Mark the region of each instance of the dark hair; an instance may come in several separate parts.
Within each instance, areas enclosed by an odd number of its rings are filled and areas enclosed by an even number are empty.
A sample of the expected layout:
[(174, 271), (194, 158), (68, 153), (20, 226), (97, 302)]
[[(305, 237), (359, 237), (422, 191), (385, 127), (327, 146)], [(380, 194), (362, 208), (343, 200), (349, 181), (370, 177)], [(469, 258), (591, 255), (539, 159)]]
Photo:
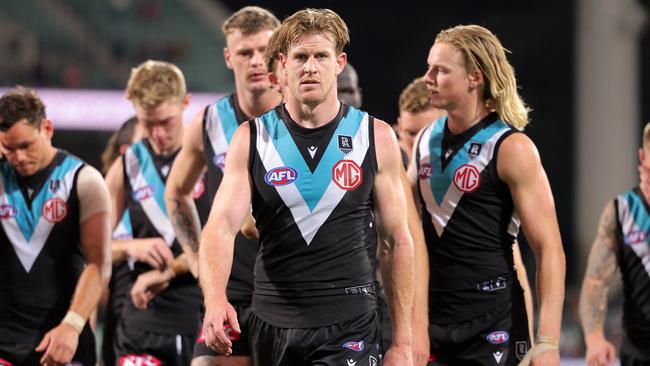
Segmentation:
[(101, 156), (103, 174), (106, 174), (113, 163), (120, 155), (120, 147), (123, 145), (131, 145), (138, 120), (135, 116), (125, 121), (118, 130), (113, 133), (109, 139), (106, 147)]
[(27, 88), (18, 87), (4, 94), (0, 99), (0, 131), (7, 131), (15, 124), (25, 118), (29, 124), (39, 129), (42, 121), (45, 117), (45, 107), (42, 101), (38, 96), (35, 91)]

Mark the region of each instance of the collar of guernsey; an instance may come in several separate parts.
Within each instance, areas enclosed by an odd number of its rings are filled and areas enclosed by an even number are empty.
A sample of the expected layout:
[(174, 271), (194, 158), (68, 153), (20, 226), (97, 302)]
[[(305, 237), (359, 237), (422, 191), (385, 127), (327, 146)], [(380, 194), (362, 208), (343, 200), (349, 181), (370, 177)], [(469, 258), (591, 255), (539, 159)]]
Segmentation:
[(48, 238), (55, 224), (44, 217), (45, 205), (53, 200), (61, 200), (67, 204), (73, 185), (76, 173), (84, 164), (81, 160), (68, 154), (59, 165), (55, 167), (43, 186), (33, 198), (31, 207), (27, 204), (17, 181), (15, 172), (8, 162), (0, 163), (0, 173), (2, 177), (0, 181), (0, 205), (11, 210), (11, 215), (0, 220), (1, 224), (26, 272), (29, 272)]
[[(341, 160), (350, 160), (361, 166), (369, 148), (371, 136), (369, 136), (369, 117), (367, 113), (351, 107), (348, 112), (340, 121), (325, 151), (314, 172), (310, 170), (286, 126), (274, 109), (255, 119), (256, 127), (256, 145), (257, 152), (267, 172), (280, 167), (290, 167), (296, 171), (296, 178), (292, 184), (281, 185), (274, 187), (284, 203), (290, 210), (297, 226), (305, 242), (309, 245), (320, 228), (344, 196), (347, 191), (340, 188), (332, 180), (333, 167)], [(339, 135), (352, 137), (353, 150), (346, 154), (339, 149), (337, 140)]]
[(126, 172), (134, 195), (138, 196), (140, 205), (149, 220), (163, 239), (164, 239), (168, 246), (172, 245), (175, 239), (175, 233), (168, 215), (164, 199), (165, 184), (155, 166), (151, 153), (150, 153), (143, 140), (133, 145), (126, 151), (125, 156)]

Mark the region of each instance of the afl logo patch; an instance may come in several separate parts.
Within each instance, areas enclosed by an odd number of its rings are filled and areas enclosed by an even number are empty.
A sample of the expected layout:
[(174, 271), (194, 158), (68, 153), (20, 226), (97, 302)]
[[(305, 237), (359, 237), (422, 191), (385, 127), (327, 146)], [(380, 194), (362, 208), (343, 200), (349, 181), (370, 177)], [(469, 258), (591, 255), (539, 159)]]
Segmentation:
[(277, 167), (267, 172), (264, 177), (265, 181), (268, 185), (275, 186), (282, 186), (287, 185), (292, 183), (296, 180), (298, 175), (296, 170), (290, 167)]
[(4, 204), (0, 206), (0, 219), (4, 219), (11, 218), (16, 216), (18, 212), (18, 210), (15, 206)]
[(630, 245), (638, 244), (641, 243), (646, 242), (646, 235), (645, 231), (635, 230), (626, 235), (625, 234), (624, 240), (625, 244)]
[(199, 178), (199, 179), (194, 186), (191, 195), (192, 199), (196, 200), (202, 196), (205, 190), (205, 181), (203, 176)]
[(475, 191), (479, 187), (480, 183), (480, 174), (478, 170), (474, 165), (465, 164), (460, 167), (454, 172), (453, 180), (454, 184), (460, 191), (468, 193)]
[(432, 176), (433, 172), (433, 167), (430, 165), (432, 164), (425, 163), (421, 164), (418, 170), (418, 176), (420, 180), (424, 180), (429, 178)]
[(364, 350), (365, 348), (364, 342), (365, 341), (362, 340), (358, 341), (351, 341), (345, 342), (341, 347), (346, 348), (356, 352), (360, 352)]
[(508, 332), (504, 331), (496, 331), (491, 333), (486, 336), (486, 340), (491, 343), (496, 345), (498, 344), (502, 344), (509, 341), (509, 336)]
[(335, 164), (332, 170), (332, 179), (338, 187), (344, 190), (354, 190), (361, 184), (363, 179), (362, 170), (354, 161), (350, 160), (342, 160)]
[(42, 210), (42, 216), (48, 221), (52, 223), (57, 223), (63, 220), (67, 215), (67, 203), (59, 198), (51, 198), (44, 203)]
[(145, 186), (138, 189), (132, 193), (132, 196), (134, 200), (139, 202), (147, 199), (153, 196), (154, 195), (154, 191), (152, 187), (148, 185)]

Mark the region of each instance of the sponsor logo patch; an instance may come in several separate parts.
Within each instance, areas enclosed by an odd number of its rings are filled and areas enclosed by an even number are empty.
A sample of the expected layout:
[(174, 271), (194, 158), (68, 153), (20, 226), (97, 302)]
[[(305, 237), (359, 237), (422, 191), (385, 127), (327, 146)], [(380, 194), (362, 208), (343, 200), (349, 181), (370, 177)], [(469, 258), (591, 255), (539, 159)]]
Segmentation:
[(373, 355), (369, 356), (369, 360), (368, 362), (369, 366), (377, 366), (378, 364), (378, 363), (377, 359), (373, 356), (371, 356)]
[(132, 194), (132, 196), (134, 200), (140, 202), (149, 198), (153, 196), (154, 195), (154, 191), (152, 187), (148, 185), (147, 185), (135, 190)]
[(342, 347), (345, 348), (349, 349), (356, 352), (360, 352), (364, 350), (365, 348), (364, 341), (362, 340), (357, 342), (355, 341), (350, 341), (343, 344)]
[(205, 180), (203, 176), (199, 178), (199, 179), (194, 186), (192, 191), (191, 194), (192, 199), (196, 200), (197, 199), (201, 197), (205, 191)]
[[(14, 217), (18, 214), (18, 210), (15, 206), (11, 205), (3, 204), (4, 205), (0, 205), (0, 219), (5, 219)], [(1, 362), (0, 365), (2, 365)]]
[(163, 363), (160, 360), (153, 356), (145, 354), (138, 355), (130, 354), (119, 357), (119, 365), (122, 366), (162, 366)]
[(491, 343), (496, 345), (505, 343), (509, 340), (509, 336), (508, 332), (504, 331), (494, 331), (486, 336), (486, 340)]
[(61, 181), (57, 179), (53, 179), (55, 180), (51, 180), (49, 184), (49, 188), (52, 193), (56, 193), (60, 187), (61, 185)]
[(297, 171), (290, 167), (278, 167), (271, 170), (266, 173), (264, 179), (267, 184), (273, 186), (282, 186), (287, 185), (293, 183), (297, 179), (298, 175)]
[(471, 143), (469, 147), (467, 152), (469, 157), (472, 158), (474, 158), (479, 155), (482, 147), (482, 144), (478, 143)]
[(625, 234), (624, 240), (625, 244), (630, 245), (638, 244), (641, 243), (646, 242), (647, 236), (645, 232), (639, 230), (635, 230), (626, 235)]
[(222, 170), (225, 168), (225, 163), (226, 155), (225, 153), (221, 153), (213, 156), (213, 163), (214, 165)]
[(493, 353), (493, 356), (497, 364), (497, 366), (500, 362), (504, 354), (505, 353), (501, 351), (497, 351)]
[(356, 365), (356, 361), (355, 361), (352, 359), (347, 359), (347, 365), (350, 366), (354, 366)]
[(480, 174), (477, 168), (472, 165), (465, 164), (455, 170), (453, 180), (454, 184), (460, 191), (468, 193), (475, 191), (479, 187), (480, 183)]
[(350, 153), (353, 149), (352, 141), (352, 137), (351, 136), (341, 135), (337, 135), (338, 141), (338, 148), (345, 154), (346, 154)]
[(418, 176), (420, 180), (424, 180), (429, 178), (433, 175), (434, 169), (431, 165), (432, 164), (425, 163), (421, 164), (418, 170)]
[(336, 163), (332, 169), (332, 179), (338, 187), (344, 190), (354, 190), (361, 184), (363, 179), (362, 170), (353, 160), (341, 160)]
[(63, 220), (67, 215), (67, 203), (59, 198), (51, 198), (44, 203), (42, 210), (42, 216), (48, 221), (52, 223), (57, 223)]

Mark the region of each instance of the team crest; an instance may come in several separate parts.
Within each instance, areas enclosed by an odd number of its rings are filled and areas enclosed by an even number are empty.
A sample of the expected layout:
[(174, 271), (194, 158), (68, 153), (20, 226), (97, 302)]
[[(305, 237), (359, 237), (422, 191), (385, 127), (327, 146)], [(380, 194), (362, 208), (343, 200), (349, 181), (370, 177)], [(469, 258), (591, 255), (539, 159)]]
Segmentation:
[(42, 216), (48, 221), (52, 223), (57, 223), (63, 220), (67, 215), (67, 203), (59, 198), (51, 198), (44, 203), (42, 210)]
[(470, 193), (476, 190), (480, 185), (480, 174), (478, 170), (474, 165), (465, 164), (460, 167), (454, 172), (453, 181), (455, 186), (461, 191), (466, 193)]
[(290, 167), (278, 167), (273, 169), (272, 169), (266, 173), (264, 179), (267, 184), (273, 186), (282, 186), (287, 185), (293, 183), (297, 179), (298, 175), (297, 171)]
[(433, 174), (434, 169), (432, 165), (427, 163), (422, 163), (424, 164), (421, 164), (418, 170), (418, 176), (420, 180), (424, 180), (430, 178)]
[(515, 350), (516, 357), (521, 361), (525, 356), (528, 351), (528, 346), (526, 341), (517, 341), (515, 345), (516, 345)]
[(338, 187), (344, 190), (354, 190), (361, 184), (363, 179), (362, 170), (353, 160), (341, 160), (336, 163), (332, 169), (332, 179)]
[(474, 158), (480, 154), (482, 146), (482, 144), (478, 143), (471, 143), (469, 147), (467, 152), (469, 157), (473, 159)]
[(60, 187), (61, 185), (61, 181), (57, 179), (52, 179), (49, 184), (49, 188), (52, 193), (56, 193)]
[(352, 137), (351, 136), (341, 135), (337, 135), (338, 139), (338, 146), (339, 150), (346, 154), (350, 153), (353, 149), (352, 141)]
[[(0, 204), (0, 219), (6, 219), (11, 218), (17, 216), (18, 212), (18, 210), (15, 206), (6, 204), (2, 204), (1, 206)], [(2, 365), (0, 362), (0, 366)]]

